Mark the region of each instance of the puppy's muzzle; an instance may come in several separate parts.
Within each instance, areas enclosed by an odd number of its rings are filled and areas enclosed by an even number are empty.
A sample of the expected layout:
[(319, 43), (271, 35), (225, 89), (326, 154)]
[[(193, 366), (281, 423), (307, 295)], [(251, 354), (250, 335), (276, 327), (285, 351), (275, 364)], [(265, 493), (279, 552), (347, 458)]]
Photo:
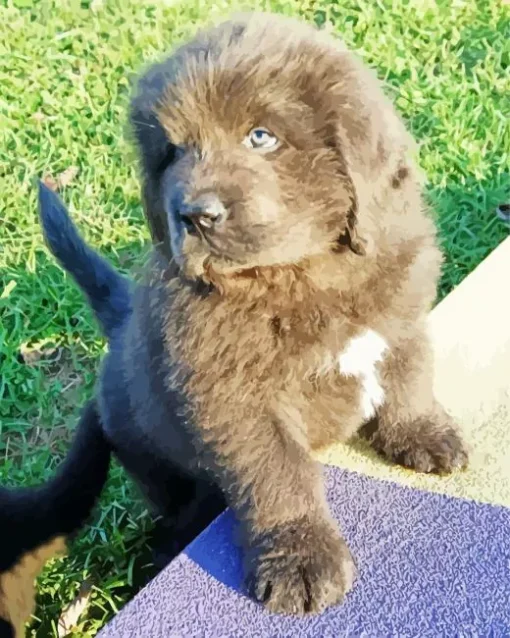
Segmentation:
[(218, 197), (213, 193), (208, 193), (203, 195), (188, 203), (182, 203), (177, 212), (182, 220), (187, 231), (191, 233), (206, 229), (212, 229), (226, 218), (226, 209)]
[(167, 218), (170, 237), (171, 251), (177, 263), (182, 263), (182, 249), (186, 234), (191, 235), (199, 235), (204, 239), (204, 235), (213, 233), (215, 228), (227, 218), (227, 209), (217, 195), (213, 192), (209, 191), (193, 198), (185, 197), (185, 189), (175, 185), (168, 192), (165, 198)]

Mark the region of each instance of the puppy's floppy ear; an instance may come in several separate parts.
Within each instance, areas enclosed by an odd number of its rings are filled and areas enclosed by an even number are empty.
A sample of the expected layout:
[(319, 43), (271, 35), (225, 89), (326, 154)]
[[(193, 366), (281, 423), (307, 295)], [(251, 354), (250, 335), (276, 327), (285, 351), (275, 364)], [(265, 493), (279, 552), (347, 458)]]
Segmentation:
[(132, 136), (140, 158), (142, 178), (142, 197), (145, 215), (153, 243), (166, 249), (169, 244), (168, 239), (168, 228), (161, 187), (161, 178), (165, 168), (171, 160), (175, 149), (171, 145), (157, 116), (156, 108), (164, 93), (166, 84), (173, 76), (174, 69), (168, 60), (152, 67), (139, 77), (131, 98), (129, 113), (129, 120)]
[(355, 254), (363, 257), (366, 253), (366, 241), (359, 233), (358, 223), (359, 203), (354, 183), (349, 173), (348, 167), (342, 152), (338, 145), (335, 132), (328, 137), (334, 141), (328, 143), (328, 145), (333, 146), (337, 152), (342, 166), (341, 173), (351, 201), (351, 205), (347, 213), (345, 227), (337, 239), (337, 252), (341, 252), (345, 250), (350, 250)]
[(371, 224), (365, 215), (367, 210), (374, 210), (374, 204), (386, 201), (390, 191), (401, 188), (413, 172), (409, 160), (409, 152), (415, 150), (415, 145), (391, 102), (384, 93), (375, 73), (364, 65), (358, 57), (333, 36), (322, 34), (318, 37), (327, 50), (320, 61), (315, 66), (315, 74), (321, 66), (322, 102), (323, 112), (327, 114), (328, 128), (328, 138), (335, 146), (342, 158), (342, 171), (351, 193), (352, 206), (348, 216), (345, 234), (340, 243), (347, 246), (357, 254), (364, 254), (366, 235)]
[(339, 237), (337, 241), (339, 249), (340, 251), (345, 247), (351, 250), (355, 254), (359, 256), (364, 256), (366, 253), (366, 241), (359, 235), (357, 227), (357, 202), (355, 202), (348, 211), (347, 216), (347, 224), (345, 230)]
[(169, 244), (168, 237), (168, 230), (165, 211), (162, 199), (159, 190), (159, 186), (155, 181), (151, 175), (146, 175), (142, 187), (142, 200), (144, 212), (151, 236), (153, 244), (163, 247)]

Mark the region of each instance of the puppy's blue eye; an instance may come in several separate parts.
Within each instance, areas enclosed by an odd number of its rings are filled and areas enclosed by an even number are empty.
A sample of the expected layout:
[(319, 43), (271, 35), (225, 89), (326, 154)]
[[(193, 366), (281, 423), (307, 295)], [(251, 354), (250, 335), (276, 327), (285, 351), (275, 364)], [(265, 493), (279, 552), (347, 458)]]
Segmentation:
[(265, 150), (275, 150), (280, 144), (278, 138), (267, 129), (260, 127), (252, 129), (243, 141), (243, 144), (249, 148)]

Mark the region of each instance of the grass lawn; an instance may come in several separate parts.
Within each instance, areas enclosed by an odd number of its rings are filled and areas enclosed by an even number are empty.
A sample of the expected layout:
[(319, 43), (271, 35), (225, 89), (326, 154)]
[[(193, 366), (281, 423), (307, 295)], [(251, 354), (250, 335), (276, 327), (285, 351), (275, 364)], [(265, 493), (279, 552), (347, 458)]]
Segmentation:
[[(0, 367), (0, 481), (9, 484), (36, 484), (49, 477), (68, 445), (78, 408), (92, 392), (95, 372), (106, 347), (79, 292), (44, 250), (37, 220), (34, 175), (58, 176), (71, 167), (80, 169), (62, 194), (87, 239), (124, 271), (137, 266), (148, 238), (141, 211), (135, 158), (126, 133), (126, 109), (132, 75), (195, 30), (198, 24), (239, 5), (225, 0), (113, 0), (73, 1), (0, 0)], [(501, 0), (283, 0), (264, 3), (254, 0), (248, 4), (329, 23), (375, 67), (421, 145), (420, 160), (428, 178), (428, 195), (435, 210), (446, 255), (440, 297), (456, 286), (510, 231), (495, 214), (496, 205), (510, 200), (510, 7)], [(139, 496), (120, 468), (114, 467), (94, 525), (75, 542), (70, 557), (50, 563), (39, 581), (39, 607), (30, 635), (57, 636), (57, 621), (62, 608), (73, 599), (82, 581), (93, 582), (91, 599), (78, 624), (77, 634), (91, 637), (133, 594), (143, 580), (147, 559), (146, 542), (151, 526)], [(507, 275), (499, 282), (508, 286)]]

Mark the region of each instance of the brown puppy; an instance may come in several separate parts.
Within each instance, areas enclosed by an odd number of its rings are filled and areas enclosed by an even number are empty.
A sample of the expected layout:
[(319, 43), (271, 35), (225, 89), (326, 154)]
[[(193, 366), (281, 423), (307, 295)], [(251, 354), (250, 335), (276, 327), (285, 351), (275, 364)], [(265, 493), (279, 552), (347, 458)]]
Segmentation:
[(434, 299), (441, 259), (432, 222), (424, 211), (409, 135), (372, 74), (337, 41), (311, 27), (274, 16), (248, 14), (201, 34), (143, 77), (131, 112), (143, 161), (145, 209), (152, 234), (163, 256), (155, 256), (151, 279), (134, 308), (140, 322), (135, 337), (162, 329), (165, 356), (157, 374), (164, 375), (167, 389), (183, 398), (171, 421), (191, 433), (197, 456), (194, 462), (212, 474), (242, 523), (246, 553), (255, 593), (273, 612), (315, 612), (341, 600), (353, 581), (354, 567), (348, 550), (327, 509), (320, 469), (311, 456), (312, 449), (349, 438), (375, 416), (377, 423), (371, 435), (374, 446), (388, 458), (423, 472), (448, 472), (467, 463), (467, 454), (456, 427), (433, 396), (430, 349), (424, 321)]

